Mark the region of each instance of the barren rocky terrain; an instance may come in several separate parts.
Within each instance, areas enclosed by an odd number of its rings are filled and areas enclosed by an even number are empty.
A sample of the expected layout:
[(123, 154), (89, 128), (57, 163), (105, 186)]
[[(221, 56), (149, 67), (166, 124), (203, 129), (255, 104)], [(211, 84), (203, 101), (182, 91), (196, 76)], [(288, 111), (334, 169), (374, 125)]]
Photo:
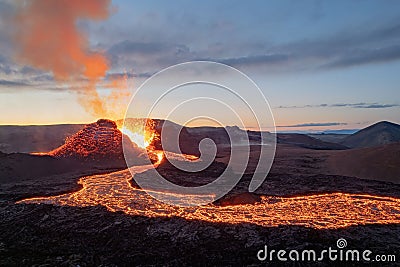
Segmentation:
[[(190, 208), (179, 211), (173, 208), (161, 205), (143, 192), (139, 193), (120, 191), (139, 188), (126, 171), (115, 172), (126, 168), (125, 164), (106, 157), (104, 161), (93, 161), (90, 157), (76, 161), (68, 157), (56, 157), (18, 153), (0, 155), (0, 266), (124, 266), (137, 265), (168, 266), (185, 265), (302, 266), (308, 264), (257, 261), (257, 252), (266, 245), (272, 249), (314, 249), (318, 251), (336, 246), (338, 238), (346, 238), (349, 249), (368, 249), (377, 254), (397, 254), (400, 248), (400, 207), (397, 202), (400, 197), (398, 144), (362, 149), (345, 149), (339, 145), (336, 150), (329, 142), (319, 142), (299, 134), (280, 138), (272, 168), (266, 180), (255, 193), (248, 193), (248, 187), (261, 147), (257, 145), (251, 145), (250, 160), (246, 173), (234, 189), (226, 196), (202, 209)], [(225, 170), (229, 152), (225, 144), (218, 149), (217, 161), (203, 172), (190, 175), (183, 173), (164, 160), (157, 168), (169, 181), (186, 186), (197, 186), (211, 181)], [(82, 179), (94, 184), (99, 181), (98, 198), (92, 198), (93, 189), (79, 195), (73, 194), (82, 189)], [(45, 197), (34, 204), (15, 202), (30, 197)], [(296, 220), (296, 215), (309, 213), (310, 217)], [(141, 210), (131, 210), (135, 203), (141, 203)], [(198, 134), (198, 138), (206, 136), (208, 129)], [(354, 262), (347, 262), (345, 266), (359, 266)], [(324, 266), (331, 262), (324, 261), (317, 264)], [(319, 214), (320, 218), (314, 220), (310, 218)], [(393, 262), (378, 265), (393, 266)], [(251, 133), (255, 141), (258, 135)], [(114, 192), (102, 192), (111, 188)], [(330, 220), (325, 223), (323, 215)], [(353, 205), (347, 210), (346, 205)]]

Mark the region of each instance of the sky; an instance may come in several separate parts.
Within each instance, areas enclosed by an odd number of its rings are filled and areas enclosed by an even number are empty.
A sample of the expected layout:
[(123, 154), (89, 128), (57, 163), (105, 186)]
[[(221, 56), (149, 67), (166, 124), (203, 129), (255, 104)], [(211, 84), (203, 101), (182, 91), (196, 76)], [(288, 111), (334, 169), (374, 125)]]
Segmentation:
[[(129, 79), (130, 90), (134, 91), (153, 74), (171, 65), (196, 60), (208, 60), (223, 63), (236, 68), (250, 77), (259, 87), (270, 104), (278, 131), (345, 129), (359, 129), (378, 121), (387, 120), (400, 124), (400, 1), (394, 1), (225, 1), (221, 0), (189, 1), (121, 1), (111, 1), (111, 14), (108, 19), (100, 21), (79, 20), (76, 27), (88, 37), (91, 50), (104, 52), (110, 64), (105, 80), (114, 75), (126, 74)], [(16, 7), (13, 1), (0, 1), (0, 124), (31, 124), (86, 123), (98, 119), (80, 106), (77, 96), (81, 88), (56, 81), (52, 72), (42, 70), (18, 60), (12, 35), (15, 30), (9, 19)], [(64, 10), (52, 10), (55, 14)]]

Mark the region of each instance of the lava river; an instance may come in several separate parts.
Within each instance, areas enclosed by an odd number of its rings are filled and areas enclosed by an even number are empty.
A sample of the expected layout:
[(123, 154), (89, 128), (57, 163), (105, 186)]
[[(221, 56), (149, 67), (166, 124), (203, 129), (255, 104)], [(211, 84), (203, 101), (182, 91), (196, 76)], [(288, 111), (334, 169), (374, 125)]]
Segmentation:
[[(130, 215), (141, 215), (151, 217), (163, 216), (168, 217), (178, 216), (190, 220), (200, 220), (218, 223), (250, 223), (264, 226), (297, 225), (322, 229), (347, 227), (352, 225), (400, 223), (400, 198), (382, 197), (362, 194), (334, 193), (292, 197), (263, 196), (261, 203), (220, 207), (212, 204), (199, 207), (181, 207), (168, 205), (158, 201), (142, 190), (131, 187), (129, 180), (132, 176), (128, 169), (110, 174), (94, 175), (81, 178), (79, 182), (83, 187), (80, 191), (56, 196), (32, 198), (23, 200), (18, 203), (42, 203), (58, 205), (82, 206), (102, 205), (111, 211), (121, 211)], [(152, 169), (153, 165), (131, 167), (131, 172), (136, 174)]]

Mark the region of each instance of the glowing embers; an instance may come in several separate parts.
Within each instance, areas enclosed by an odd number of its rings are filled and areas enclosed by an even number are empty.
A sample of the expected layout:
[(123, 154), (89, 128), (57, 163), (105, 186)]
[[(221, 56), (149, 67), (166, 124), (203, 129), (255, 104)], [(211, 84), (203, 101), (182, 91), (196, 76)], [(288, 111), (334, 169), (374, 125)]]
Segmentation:
[[(383, 197), (364, 194), (333, 193), (294, 197), (284, 197), (262, 196), (261, 202), (254, 204), (238, 205), (221, 207), (221, 206), (210, 205), (199, 207), (179, 207), (167, 205), (156, 200), (141, 189), (132, 188), (128, 181), (131, 177), (129, 170), (108, 174), (90, 176), (81, 178), (80, 183), (84, 186), (80, 191), (52, 197), (35, 198), (19, 201), (23, 203), (46, 203), (58, 205), (84, 206), (103, 205), (111, 211), (121, 211), (130, 215), (141, 215), (151, 217), (180, 217), (190, 220), (200, 220), (218, 223), (250, 223), (264, 226), (297, 225), (322, 229), (340, 228), (354, 225), (377, 224), (400, 224), (400, 199), (392, 197)], [(151, 165), (137, 166), (131, 168), (132, 173), (139, 173), (155, 168)]]

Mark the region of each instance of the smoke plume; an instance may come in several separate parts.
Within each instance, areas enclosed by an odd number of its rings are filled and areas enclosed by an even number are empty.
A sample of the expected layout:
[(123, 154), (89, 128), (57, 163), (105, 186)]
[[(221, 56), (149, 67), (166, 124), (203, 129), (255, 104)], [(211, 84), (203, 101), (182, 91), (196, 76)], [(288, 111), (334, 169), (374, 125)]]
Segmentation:
[[(17, 52), (17, 58), (19, 62), (47, 71), (51, 71), (57, 81), (72, 85), (78, 82), (84, 86), (84, 90), (78, 90), (78, 102), (90, 113), (96, 117), (110, 117), (115, 115), (114, 107), (118, 106), (117, 102), (129, 94), (126, 83), (122, 81), (112, 81), (108, 84), (104, 84), (104, 78), (109, 67), (106, 56), (100, 51), (90, 50), (88, 38), (77, 26), (78, 20), (91, 20), (98, 21), (107, 19), (110, 14), (110, 0), (32, 0), (23, 2), (18, 5), (14, 23), (15, 27), (15, 37)], [(111, 100), (99, 95), (97, 88), (100, 82), (105, 87), (111, 90)]]

